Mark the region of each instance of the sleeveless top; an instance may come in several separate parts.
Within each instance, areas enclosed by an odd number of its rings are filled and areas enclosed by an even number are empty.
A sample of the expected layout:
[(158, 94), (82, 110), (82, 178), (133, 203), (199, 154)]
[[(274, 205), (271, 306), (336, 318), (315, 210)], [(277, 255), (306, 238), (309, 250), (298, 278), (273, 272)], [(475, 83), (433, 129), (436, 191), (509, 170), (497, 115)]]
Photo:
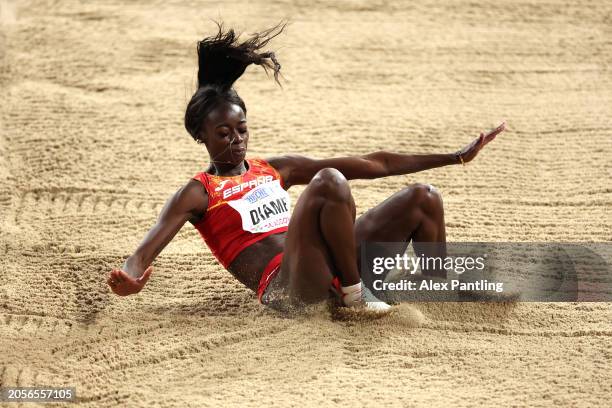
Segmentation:
[(276, 169), (263, 159), (245, 159), (249, 169), (243, 174), (236, 176), (217, 176), (204, 172), (197, 173), (192, 179), (200, 181), (208, 192), (208, 207), (202, 220), (194, 225), (213, 254), (226, 269), (242, 250), (270, 235), (287, 231), (290, 217), (290, 199), (280, 175)]

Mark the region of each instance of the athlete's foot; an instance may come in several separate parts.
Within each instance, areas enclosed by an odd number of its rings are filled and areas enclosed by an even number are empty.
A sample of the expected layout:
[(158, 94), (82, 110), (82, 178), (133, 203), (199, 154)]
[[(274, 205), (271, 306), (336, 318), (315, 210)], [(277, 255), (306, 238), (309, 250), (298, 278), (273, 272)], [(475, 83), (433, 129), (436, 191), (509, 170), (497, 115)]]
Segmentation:
[(332, 295), (329, 299), (329, 304), (332, 316), (335, 320), (368, 320), (382, 318), (388, 315), (392, 310), (391, 306), (376, 297), (362, 284), (356, 285), (352, 288), (348, 287), (338, 288), (339, 290), (332, 289)]
[(371, 311), (382, 313), (386, 313), (390, 311), (392, 306), (381, 300), (376, 297), (366, 286), (362, 284), (362, 300), (365, 304), (365, 308)]
[(349, 309), (362, 310), (369, 312), (373, 312), (377, 314), (381, 314), (389, 312), (391, 308), (391, 306), (374, 296), (366, 286), (361, 281), (360, 283), (350, 286), (341, 288), (342, 295), (341, 296), (341, 300), (342, 306), (349, 308)]
[(331, 289), (332, 293), (336, 295), (332, 297), (336, 300), (336, 306), (343, 307), (348, 309), (363, 310), (369, 312), (373, 312), (376, 314), (383, 314), (387, 313), (391, 310), (392, 306), (379, 299), (360, 281), (359, 284), (352, 285), (347, 287), (332, 287)]

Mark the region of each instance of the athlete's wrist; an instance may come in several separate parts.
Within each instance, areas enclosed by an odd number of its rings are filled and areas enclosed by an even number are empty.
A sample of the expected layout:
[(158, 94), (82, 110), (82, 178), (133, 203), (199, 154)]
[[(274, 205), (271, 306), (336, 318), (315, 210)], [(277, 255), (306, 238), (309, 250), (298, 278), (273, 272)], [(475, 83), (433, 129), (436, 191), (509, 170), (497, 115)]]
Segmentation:
[(459, 150), (456, 152), (451, 154), (450, 157), (451, 155), (450, 161), (451, 159), (451, 164), (464, 164), (463, 158)]
[(134, 255), (132, 255), (126, 259), (121, 269), (128, 274), (127, 275), (134, 279), (138, 279), (144, 272), (145, 268), (140, 258)]

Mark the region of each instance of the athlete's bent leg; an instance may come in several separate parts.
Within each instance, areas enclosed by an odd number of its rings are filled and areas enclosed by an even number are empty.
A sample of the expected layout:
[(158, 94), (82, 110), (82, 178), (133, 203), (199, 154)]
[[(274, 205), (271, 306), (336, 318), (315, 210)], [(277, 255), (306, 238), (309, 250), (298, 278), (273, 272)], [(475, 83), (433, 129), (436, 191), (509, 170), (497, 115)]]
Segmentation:
[(343, 286), (350, 286), (360, 283), (360, 279), (356, 256), (356, 248), (353, 232), (356, 211), (354, 202), (347, 180), (337, 169), (327, 168), (319, 171), (300, 196), (293, 211), (286, 237), (283, 258), (278, 278), (283, 285), (288, 288), (291, 297), (306, 302), (315, 302), (328, 298), (333, 277), (338, 276)]
[[(357, 256), (359, 256), (361, 242), (368, 241), (393, 242), (406, 242), (406, 247), (412, 239), (416, 256), (446, 257), (446, 237), (443, 205), (440, 193), (433, 186), (426, 184), (414, 184), (396, 193), (358, 218), (355, 224), (355, 240), (357, 244)], [(444, 269), (423, 270), (423, 273), (432, 276), (447, 277)], [(426, 243), (439, 243), (438, 245), (424, 244)]]

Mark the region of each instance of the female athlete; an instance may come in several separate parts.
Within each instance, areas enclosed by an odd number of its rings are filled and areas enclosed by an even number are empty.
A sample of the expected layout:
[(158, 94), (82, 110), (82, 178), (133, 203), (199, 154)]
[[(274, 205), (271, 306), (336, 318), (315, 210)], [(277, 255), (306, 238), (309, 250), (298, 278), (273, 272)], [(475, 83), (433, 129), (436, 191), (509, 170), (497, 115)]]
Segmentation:
[[(280, 67), (274, 53), (260, 51), (285, 28), (280, 25), (252, 36), (241, 43), (233, 30), (224, 31), (220, 24), (218, 35), (201, 40), (197, 47), (199, 61), (198, 88), (186, 108), (185, 127), (197, 143), (204, 144), (210, 156), (209, 169), (195, 175), (166, 202), (156, 223), (121, 269), (112, 270), (107, 282), (114, 293), (124, 296), (140, 292), (152, 273), (151, 263), (188, 220), (197, 229), (219, 262), (242, 283), (257, 293), (261, 303), (281, 307), (279, 302), (310, 303), (334, 296), (345, 306), (386, 311), (389, 306), (373, 297), (362, 284), (359, 271), (360, 243), (367, 241), (412, 241), (416, 248), (419, 242), (446, 242), (443, 204), (439, 192), (430, 185), (416, 184), (402, 189), (356, 219), (355, 203), (347, 180), (370, 179), (407, 174), (447, 165), (467, 163), (474, 159), (480, 150), (504, 130), (504, 123), (487, 134), (482, 134), (462, 150), (447, 154), (411, 155), (380, 151), (364, 155), (319, 159), (293, 154), (267, 158), (246, 158), (249, 136), (246, 105), (232, 86), (251, 63), (273, 71), (277, 83)], [(291, 213), (287, 190), (296, 185), (307, 185)]]

